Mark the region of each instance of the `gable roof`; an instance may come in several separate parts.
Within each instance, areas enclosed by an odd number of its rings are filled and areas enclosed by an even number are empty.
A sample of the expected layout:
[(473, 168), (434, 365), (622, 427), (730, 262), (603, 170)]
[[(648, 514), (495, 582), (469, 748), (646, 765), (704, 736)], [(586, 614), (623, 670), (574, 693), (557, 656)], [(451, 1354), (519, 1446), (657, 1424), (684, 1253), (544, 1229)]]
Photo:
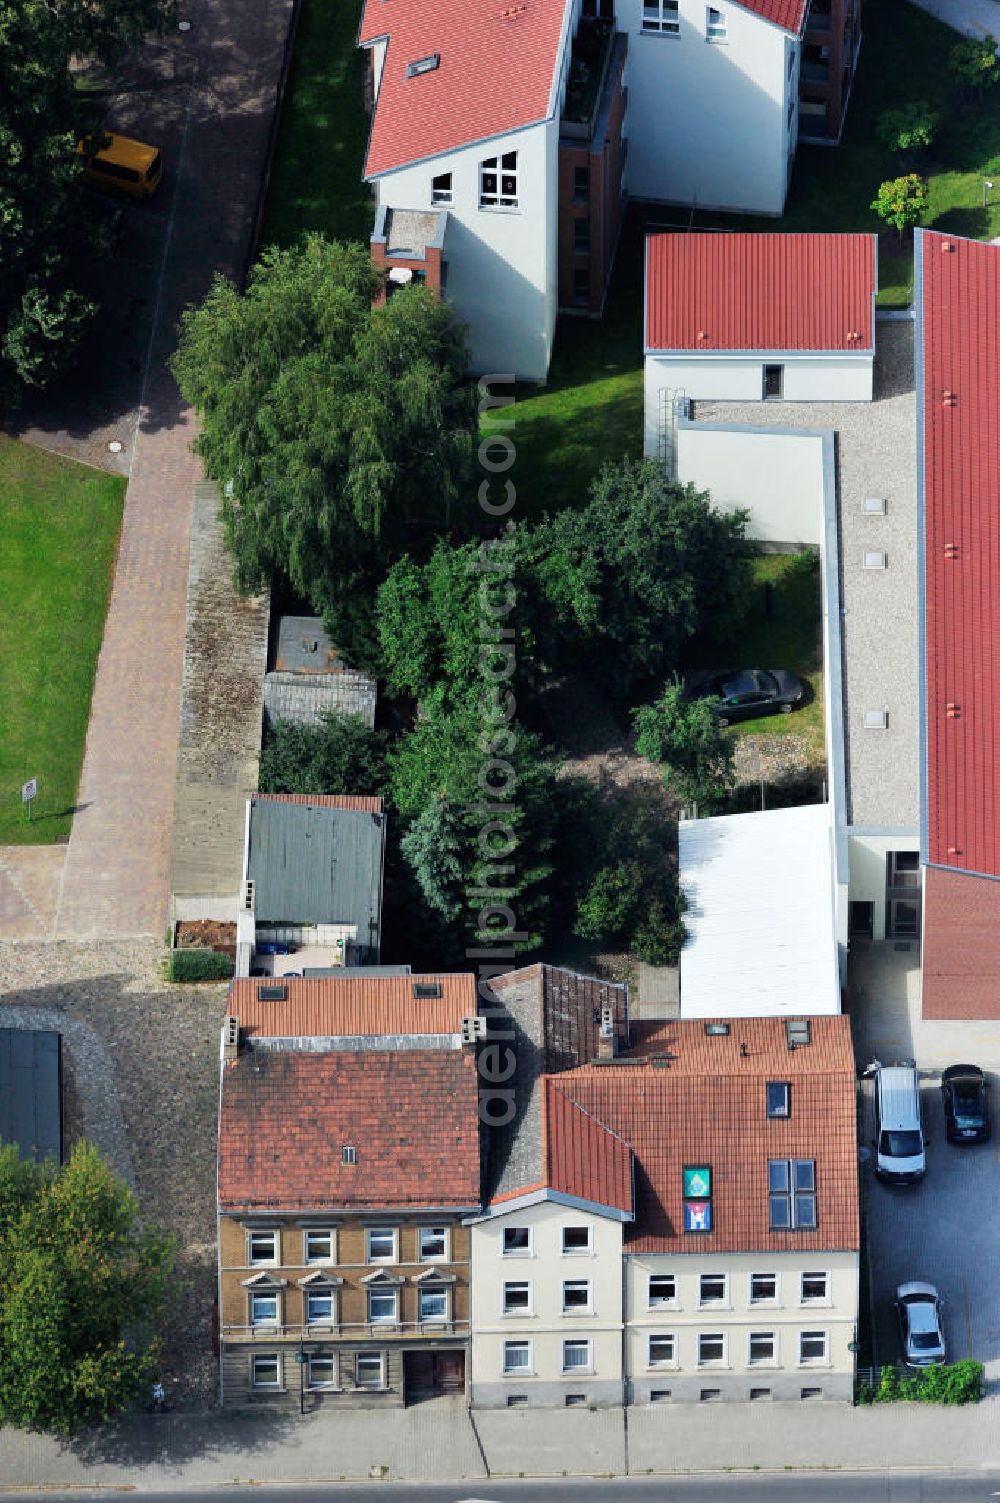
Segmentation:
[(298, 924), (343, 924), (356, 926), (358, 945), (377, 952), (380, 942), (385, 814), (364, 810), (349, 809), (312, 799), (305, 801), (254, 795), (250, 799), (247, 845), (247, 877), (254, 882), (254, 906), (257, 923)]
[[(477, 1008), (476, 981), (473, 973), (427, 975), (351, 975), (316, 978), (281, 978), (275, 983), (245, 977), (231, 982), (227, 1003), (228, 1013), (239, 1020), (241, 1034), (247, 1038), (317, 1038), (386, 1035), (458, 1034), (464, 1017), (475, 1015)], [(286, 989), (284, 1000), (266, 1000), (266, 992), (276, 984)], [(417, 995), (418, 990), (436, 987), (440, 996)]]
[(632, 1153), (624, 1141), (559, 1088), (559, 1077), (547, 1077), (544, 1083), (544, 1180), (546, 1187), (567, 1196), (616, 1209), (631, 1218), (634, 1210)]
[(742, 8), (755, 14), (763, 19), (796, 36), (802, 32), (809, 0), (736, 0)]
[(646, 238), (645, 347), (647, 351), (717, 352), (722, 351), (871, 353), (874, 348), (877, 236), (867, 234), (682, 232), (653, 234)]
[(1000, 878), (1000, 656), (994, 647), (1000, 633), (1000, 247), (928, 231), (917, 231), (918, 500), (923, 529), (923, 726), (925, 745), (922, 843), (926, 860), (938, 865)]
[(602, 981), (548, 965), (538, 964), (494, 977), (488, 984), (499, 1008), (484, 1010), (498, 1039), (508, 1039), (517, 1067), (512, 1081), (516, 1110), (511, 1121), (491, 1134), (487, 1199), (503, 1197), (541, 1186), (545, 1175), (542, 1077), (585, 1063), (597, 1056), (602, 1008), (611, 1007), (618, 1035), (627, 1032), (627, 989), (619, 984)]
[[(378, 1208), (478, 1208), (480, 1201), (478, 1086), (474, 1054), (454, 1049), (374, 1053), (337, 1052), (313, 1053), (247, 1050), (222, 1067), (218, 1162), (218, 1198), (222, 1211)], [(342, 1163), (342, 1146), (356, 1148), (356, 1165)]]
[[(447, 0), (431, 7), (422, 0), (366, 0), (358, 41), (365, 47), (387, 36), (388, 44), (373, 114), (364, 176), (369, 179), (410, 163), (515, 131), (548, 118), (552, 108), (553, 86), (567, 14), (566, 0)], [(425, 72), (407, 78), (407, 65), (437, 56), (437, 64)]]
[[(859, 1246), (855, 1071), (848, 1018), (811, 1018), (811, 1044), (790, 1051), (783, 1019), (758, 1018), (731, 1022), (728, 1035), (707, 1035), (702, 1021), (658, 1023), (632, 1056), (609, 1065), (591, 1065), (559, 1075), (557, 1089), (627, 1142), (635, 1158), (636, 1220), (624, 1233), (629, 1252), (823, 1249), (856, 1251)], [(816, 1231), (772, 1231), (769, 1222), (768, 1167), (770, 1159), (814, 1160), (818, 1209)], [(683, 1168), (708, 1165), (712, 1172), (712, 1230), (692, 1238), (683, 1229)], [(770, 1079), (790, 1082), (791, 1112), (787, 1118), (769, 1119), (766, 1113), (766, 1083)]]

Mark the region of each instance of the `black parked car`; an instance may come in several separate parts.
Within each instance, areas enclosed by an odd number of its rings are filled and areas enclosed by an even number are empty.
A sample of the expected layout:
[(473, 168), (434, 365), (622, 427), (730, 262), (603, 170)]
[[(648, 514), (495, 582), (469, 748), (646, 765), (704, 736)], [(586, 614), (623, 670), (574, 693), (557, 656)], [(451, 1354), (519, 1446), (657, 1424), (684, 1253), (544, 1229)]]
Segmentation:
[(801, 679), (784, 670), (747, 669), (725, 671), (695, 686), (691, 692), (695, 697), (720, 699), (719, 720), (722, 725), (773, 713), (788, 713), (806, 703), (807, 688)]
[(946, 1123), (947, 1140), (952, 1143), (967, 1144), (989, 1141), (991, 1130), (985, 1078), (982, 1070), (975, 1065), (959, 1064), (945, 1070), (942, 1076), (942, 1091)]

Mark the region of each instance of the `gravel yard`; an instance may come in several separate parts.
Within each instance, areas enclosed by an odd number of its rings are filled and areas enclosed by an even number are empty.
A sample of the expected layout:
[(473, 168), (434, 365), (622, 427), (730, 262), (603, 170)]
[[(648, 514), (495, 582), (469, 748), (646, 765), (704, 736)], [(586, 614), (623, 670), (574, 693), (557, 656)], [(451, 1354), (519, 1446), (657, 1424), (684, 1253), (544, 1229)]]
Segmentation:
[(176, 1237), (180, 1292), (166, 1323), (164, 1374), (170, 1402), (200, 1409), (216, 1401), (216, 1372), (212, 1346), (212, 1323), (215, 1288), (215, 1170), (219, 1030), (224, 1010), (224, 986), (171, 987), (163, 980), (165, 947), (154, 939), (100, 943), (0, 944), (0, 1026), (52, 1026), (63, 1032), (66, 1084), (66, 1146), (86, 1135), (137, 1190), (143, 1215)]

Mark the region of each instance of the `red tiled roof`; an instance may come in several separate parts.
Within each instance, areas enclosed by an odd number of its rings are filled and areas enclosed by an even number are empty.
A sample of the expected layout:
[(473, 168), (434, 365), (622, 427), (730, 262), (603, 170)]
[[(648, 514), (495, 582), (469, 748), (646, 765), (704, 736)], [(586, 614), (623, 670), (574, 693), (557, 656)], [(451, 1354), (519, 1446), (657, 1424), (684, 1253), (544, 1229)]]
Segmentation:
[(713, 233), (660, 233), (646, 237), (646, 350), (871, 352), (874, 345), (873, 300), (876, 287), (876, 236), (863, 234)]
[[(557, 1089), (628, 1143), (635, 1157), (636, 1221), (624, 1234), (630, 1252), (651, 1252), (693, 1248), (696, 1240), (683, 1232), (683, 1167), (706, 1165), (712, 1169), (713, 1231), (697, 1236), (697, 1251), (776, 1250), (802, 1248), (857, 1250), (859, 1243), (855, 1072), (849, 1020), (842, 1016), (811, 1019), (811, 1044), (789, 1051), (784, 1019), (758, 1018), (731, 1022), (729, 1036), (706, 1036), (702, 1021), (672, 1021), (653, 1041), (661, 1060), (640, 1056), (636, 1062), (586, 1066), (557, 1076)], [(819, 1224), (815, 1232), (774, 1232), (769, 1226), (768, 1161), (787, 1157), (815, 1161)], [(765, 1089), (768, 1078), (791, 1082), (791, 1115), (786, 1119), (767, 1119)]]
[(809, 0), (737, 0), (743, 9), (753, 12), (762, 18), (797, 36), (801, 33)]
[(919, 456), (924, 511), (926, 748), (925, 819), (929, 862), (1000, 877), (1000, 621), (1000, 248), (939, 233), (918, 232), (919, 339), (922, 352), (922, 452)]
[[(476, 1207), (481, 1203), (477, 1074), (473, 1054), (455, 1049), (370, 1053), (341, 1052), (318, 1054), (249, 1049), (223, 1067), (219, 1138), (218, 1189), (220, 1210), (250, 1209)], [(344, 1144), (355, 1146), (358, 1163), (349, 1167), (341, 1162)]]
[(1000, 880), (950, 871), (931, 866), (924, 870), (924, 929), (922, 941), (922, 1014), (927, 1019), (994, 1019), (1000, 1016), (1000, 996), (997, 979), (1000, 974)]
[[(367, 0), (358, 41), (365, 46), (388, 34), (389, 39), (369, 140), (365, 176), (371, 177), (432, 156), (517, 130), (548, 117), (566, 7), (565, 0), (446, 0), (445, 5), (427, 5), (424, 0)], [(407, 79), (407, 65), (438, 54), (437, 68)]]
[[(245, 978), (232, 981), (227, 1002), (228, 1012), (239, 1020), (242, 1034), (252, 1037), (312, 1037), (452, 1033), (460, 1032), (462, 1019), (477, 1013), (476, 978), (471, 974), (444, 974), (364, 977), (278, 978), (277, 983)], [(275, 984), (285, 985), (288, 999), (281, 1001), (260, 1000), (259, 988)], [(440, 986), (440, 998), (416, 997), (413, 987)]]
[(379, 796), (304, 794), (284, 794), (257, 792), (250, 796), (256, 801), (285, 802), (313, 807), (330, 808), (359, 812), (383, 813), (383, 799)]
[(548, 1077), (545, 1082), (544, 1124), (546, 1183), (552, 1190), (629, 1213), (633, 1211), (632, 1153), (625, 1142), (559, 1089), (559, 1077)]

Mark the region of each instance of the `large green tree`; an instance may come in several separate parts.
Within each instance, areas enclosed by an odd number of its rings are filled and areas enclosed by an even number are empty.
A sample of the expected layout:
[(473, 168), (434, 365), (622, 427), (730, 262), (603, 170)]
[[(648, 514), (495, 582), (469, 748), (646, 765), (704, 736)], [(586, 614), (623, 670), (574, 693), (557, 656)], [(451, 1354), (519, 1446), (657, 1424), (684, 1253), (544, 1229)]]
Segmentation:
[(616, 695), (625, 698), (635, 684), (661, 675), (675, 666), (683, 642), (710, 626), (716, 636), (736, 630), (744, 614), (750, 586), (750, 552), (745, 536), (746, 514), (715, 511), (706, 494), (668, 480), (657, 462), (627, 460), (605, 466), (592, 484), (588, 503), (580, 510), (558, 512), (534, 530), (534, 547), (547, 561), (536, 575), (553, 617), (559, 621), (563, 653), (572, 666), (586, 663), (588, 671), (601, 673)]
[(259, 763), (259, 786), (262, 791), (274, 793), (385, 795), (388, 782), (387, 749), (389, 738), (385, 732), (370, 730), (362, 717), (328, 711), (323, 713), (319, 725), (279, 721), (268, 729)]
[(70, 359), (94, 307), (76, 288), (80, 263), (96, 242), (80, 180), (80, 160), (74, 150), (76, 140), (92, 123), (84, 95), (75, 87), (72, 69), (91, 61), (112, 67), (150, 31), (160, 30), (173, 11), (173, 4), (163, 0), (0, 0), (0, 402), (14, 403), (28, 387), (43, 387)]
[(255, 590), (281, 574), (326, 617), (340, 645), (363, 664), (370, 660), (367, 620), (375, 589), (388, 564), (405, 554), (426, 552), (437, 537), (452, 528), (469, 530), (477, 507), (470, 476), (476, 426), (475, 391), (465, 383), (465, 339), (447, 303), (418, 287), (398, 291), (379, 307), (372, 304), (380, 282), (364, 245), (328, 241), (315, 233), (290, 249), (268, 248), (253, 271), (245, 293), (219, 276), (202, 304), (185, 312), (173, 366), (181, 391), (202, 418), (196, 449), (223, 491), (222, 511), (240, 588)]
[(62, 1169), (23, 1163), (12, 1145), (0, 1146), (0, 1423), (65, 1432), (107, 1417), (144, 1396), (158, 1367), (154, 1327), (163, 1306), (171, 1275), (171, 1246), (161, 1235), (140, 1225), (136, 1198), (90, 1146), (78, 1146)]
[(721, 811), (734, 784), (733, 743), (720, 725), (717, 700), (689, 697), (678, 680), (666, 684), (657, 700), (636, 710), (634, 716), (639, 754), (652, 761), (664, 764), (665, 780), (686, 803), (696, 805), (700, 814), (714, 814)]

